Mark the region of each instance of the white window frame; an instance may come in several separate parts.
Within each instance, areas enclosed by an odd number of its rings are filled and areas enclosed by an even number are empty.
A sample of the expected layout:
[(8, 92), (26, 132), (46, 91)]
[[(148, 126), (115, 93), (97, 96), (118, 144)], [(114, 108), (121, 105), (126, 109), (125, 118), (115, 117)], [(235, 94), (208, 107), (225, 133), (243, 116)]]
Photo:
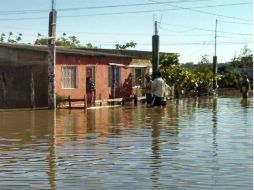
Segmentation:
[[(121, 87), (121, 66), (115, 65), (113, 65), (114, 66), (115, 66), (116, 75), (115, 82), (115, 88), (117, 88)], [(112, 65), (111, 65), (109, 65), (108, 70), (108, 86), (111, 87), (112, 87), (112, 75), (113, 77), (112, 73)]]
[[(75, 66), (62, 66), (61, 69), (61, 85), (62, 89), (73, 89), (77, 88), (77, 67)], [(70, 71), (72, 68), (73, 70), (74, 71)], [(69, 68), (69, 71), (68, 70)], [(72, 81), (73, 80), (75, 81)]]

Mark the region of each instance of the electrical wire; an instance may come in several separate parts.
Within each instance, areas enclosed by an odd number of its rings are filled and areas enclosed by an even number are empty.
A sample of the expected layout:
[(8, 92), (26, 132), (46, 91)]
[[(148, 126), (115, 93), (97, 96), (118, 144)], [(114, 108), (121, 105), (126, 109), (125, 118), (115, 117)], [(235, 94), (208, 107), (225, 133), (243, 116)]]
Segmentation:
[[(73, 11), (91, 9), (97, 9), (114, 8), (126, 7), (141, 6), (146, 6), (159, 4), (170, 3), (176, 4), (177, 3), (183, 3), (194, 2), (211, 1), (209, 0), (187, 0), (183, 1), (175, 1), (161, 2), (143, 3), (128, 4), (112, 5), (99, 6), (87, 7), (82, 7), (64, 8), (60, 8), (56, 10), (59, 11)], [(5, 11), (0, 11), (0, 14), (6, 15), (11, 14), (22, 14), (35, 13), (48, 12), (51, 10), (45, 9), (41, 9), (37, 10), (23, 10)], [(228, 4), (230, 5), (234, 5), (249, 4), (249, 2), (241, 2), (243, 3)]]
[[(184, 8), (179, 6), (173, 5), (168, 5), (170, 4), (164, 2), (160, 2), (154, 1), (153, 3), (147, 4), (149, 3), (143, 4), (136, 4), (122, 5), (93, 7), (79, 8), (59, 9), (60, 12), (64, 10), (66, 11), (75, 10), (89, 9), (96, 8), (104, 8), (115, 7), (128, 6), (147, 5), (161, 4), (165, 4), (171, 7), (175, 7), (174, 8), (168, 9), (160, 9), (137, 11), (125, 11), (110, 13), (100, 13), (80, 15), (70, 15), (58, 16), (58, 18), (86, 17), (93, 16), (101, 16), (125, 14), (135, 14), (153, 12), (159, 12), (176, 10), (183, 9), (194, 10), (200, 12), (200, 10), (196, 10), (198, 7), (198, 9), (203, 8), (220, 7), (231, 6), (248, 4), (252, 4), (251, 2), (228, 4), (212, 5), (200, 6)], [(1, 20), (11, 21), (14, 20), (35, 20), (48, 19), (48, 17), (37, 17), (31, 18), (33, 17), (25, 18), (27, 17), (23, 18), (6, 18), (0, 19)], [(12, 12), (8, 14), (28, 14), (28, 12), (24, 12), (20, 11), (22, 12)], [(33, 13), (41, 13), (40, 10), (30, 10), (32, 14)], [(226, 16), (224, 15), (220, 15), (220, 16), (230, 18), (241, 19), (239, 18)], [(218, 14), (215, 14), (211, 13), (211, 14), (219, 16)], [(8, 13), (2, 13), (2, 14), (6, 15)], [(46, 12), (46, 11), (47, 10), (43, 11)], [(0, 14), (1, 15), (1, 11)]]
[[(196, 27), (192, 27), (184, 25), (180, 25), (172, 24), (162, 23), (165, 25), (172, 26), (176, 26), (180, 27), (189, 28), (195, 30), (205, 31), (210, 32), (214, 32), (214, 30), (204, 28)], [(252, 36), (252, 34), (244, 33), (231, 32), (225, 31), (218, 31), (216, 32), (221, 33), (235, 35), (239, 35), (248, 36)], [(163, 28), (164, 30), (166, 29), (164, 28)]]
[[(246, 21), (250, 21), (252, 20), (241, 18), (235, 17), (223, 15), (209, 12), (205, 11), (203, 11), (195, 9), (195, 7), (183, 7), (175, 5), (172, 5), (164, 2), (165, 5), (172, 7), (181, 9), (186, 10), (187, 10), (200, 13), (205, 14), (216, 16), (227, 18), (238, 20)], [(150, 0), (149, 1), (153, 2), (157, 2), (159, 1)]]

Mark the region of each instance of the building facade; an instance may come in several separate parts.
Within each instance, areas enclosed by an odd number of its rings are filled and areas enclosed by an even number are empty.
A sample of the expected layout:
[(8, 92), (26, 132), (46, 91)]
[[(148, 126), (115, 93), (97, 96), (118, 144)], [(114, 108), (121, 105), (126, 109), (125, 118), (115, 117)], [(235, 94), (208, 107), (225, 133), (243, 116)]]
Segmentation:
[[(130, 97), (133, 93), (133, 87), (139, 86), (141, 77), (147, 72), (151, 66), (150, 61), (146, 59), (137, 59), (131, 56), (89, 50), (75, 49), (57, 47), (56, 50), (56, 92), (58, 96), (65, 97), (71, 96), (71, 98), (82, 98), (87, 95), (87, 80), (90, 79), (95, 85), (94, 99), (104, 99), (124, 97)], [(38, 46), (14, 44), (0, 44), (0, 108), (14, 108), (31, 107), (34, 101), (35, 107), (47, 107), (48, 85), (48, 48), (45, 46)]]

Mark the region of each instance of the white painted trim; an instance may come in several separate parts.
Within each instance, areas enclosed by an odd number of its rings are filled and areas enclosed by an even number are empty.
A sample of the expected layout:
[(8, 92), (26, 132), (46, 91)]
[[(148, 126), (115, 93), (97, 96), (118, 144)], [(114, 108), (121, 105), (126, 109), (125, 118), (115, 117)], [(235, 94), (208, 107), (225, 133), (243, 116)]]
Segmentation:
[(124, 67), (126, 65), (115, 63), (109, 63), (110, 66), (115, 66)]

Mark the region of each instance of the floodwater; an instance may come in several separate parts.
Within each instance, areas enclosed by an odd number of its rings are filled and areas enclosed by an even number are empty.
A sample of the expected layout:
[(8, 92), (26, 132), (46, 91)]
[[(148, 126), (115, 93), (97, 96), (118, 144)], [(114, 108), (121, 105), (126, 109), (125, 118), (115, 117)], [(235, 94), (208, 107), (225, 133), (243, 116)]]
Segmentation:
[(177, 189), (181, 190), (188, 189), (206, 189), (223, 190), (242, 189), (247, 190), (253, 188), (253, 147), (252, 135), (253, 117), (253, 100), (251, 99), (247, 102), (242, 102), (240, 97), (230, 94), (223, 94), (216, 98), (204, 98), (175, 100), (169, 101), (166, 108), (148, 108), (140, 103), (137, 107), (129, 105), (123, 107), (82, 110), (59, 110), (55, 113), (47, 110), (25, 111), (0, 111), (0, 189), (57, 189), (61, 190), (80, 189), (92, 190), (133, 189)]

